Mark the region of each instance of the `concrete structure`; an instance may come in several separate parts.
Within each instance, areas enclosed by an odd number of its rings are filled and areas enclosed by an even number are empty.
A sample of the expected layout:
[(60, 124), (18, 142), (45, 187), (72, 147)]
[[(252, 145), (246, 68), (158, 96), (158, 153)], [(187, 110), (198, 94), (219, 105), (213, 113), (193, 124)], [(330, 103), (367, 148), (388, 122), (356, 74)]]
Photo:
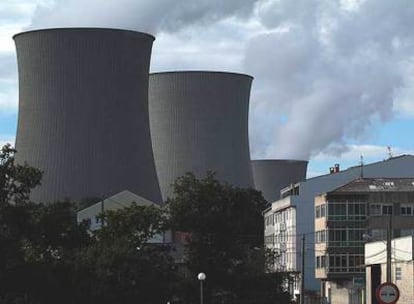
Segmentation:
[(264, 160), (251, 160), (252, 171), (255, 189), (261, 191), (264, 197), (269, 203), (280, 199), (280, 191), (291, 184), (293, 184), (306, 180), (306, 174), (308, 161), (302, 160), (276, 159), (268, 159)]
[(151, 50), (154, 37), (143, 33), (122, 30), (90, 28), (67, 28), (30, 31), (14, 35), (16, 45), (19, 76), (19, 114), (16, 144), (17, 153), (16, 160), (21, 163), (25, 161), (30, 165), (41, 169), (44, 173), (41, 186), (32, 191), (31, 199), (37, 202), (47, 202), (66, 199), (79, 200), (91, 197), (105, 197), (127, 189), (155, 202), (160, 202), (161, 198), (156, 175), (150, 136), (148, 112), (148, 75)]
[[(393, 282), (398, 288), (400, 292), (400, 297), (397, 303), (414, 303), (414, 235), (404, 237), (396, 238), (391, 241), (391, 253), (392, 261), (391, 265), (392, 273), (391, 277)], [(376, 304), (375, 291), (377, 286), (381, 283), (386, 281), (386, 243), (382, 241), (378, 241), (365, 244), (366, 283), (366, 304)]]
[[(316, 278), (320, 279), (322, 296), (326, 296), (329, 302), (341, 304), (356, 303), (354, 304), (364, 303), (364, 286), (353, 286), (355, 281), (362, 281), (365, 276), (364, 259), (364, 240), (363, 235), (367, 233), (376, 237), (381, 237), (385, 240), (388, 223), (392, 221), (392, 228), (394, 236), (414, 230), (414, 178), (360, 178), (334, 190), (321, 195), (315, 198), (315, 226)], [(373, 287), (375, 291), (378, 284)], [(333, 287), (338, 291), (332, 291)]]
[[(320, 283), (315, 277), (315, 253), (313, 244), (315, 235), (314, 202), (315, 196), (330, 191), (347, 183), (361, 176), (362, 175), (367, 178), (382, 177), (398, 178), (403, 177), (414, 177), (414, 156), (408, 155), (403, 155), (378, 162), (362, 166), (355, 166), (343, 171), (337, 170), (333, 170), (334, 173), (307, 179), (306, 181), (298, 183), (282, 190), (282, 197), (280, 200), (273, 202), (271, 207), (264, 214), (266, 220), (267, 216), (269, 225), (265, 231), (265, 237), (267, 241), (267, 245), (273, 248), (286, 247), (285, 257), (291, 257), (292, 259), (287, 258), (286, 264), (282, 265), (288, 271), (294, 271), (299, 272), (301, 265), (301, 237), (305, 234), (305, 242), (311, 245), (306, 245), (305, 258), (305, 290), (320, 292)], [(287, 212), (295, 216), (288, 234), (291, 236), (291, 243), (279, 241), (277, 238), (278, 232), (274, 228), (284, 222), (287, 228), (289, 223), (284, 216), (279, 216), (279, 214)]]
[(191, 71), (156, 73), (150, 75), (149, 94), (150, 125), (153, 149), (159, 182), (163, 200), (172, 194), (171, 184), (179, 177), (188, 172), (192, 172), (198, 177), (204, 176), (207, 171), (215, 171), (219, 180), (228, 182), (236, 186), (247, 187), (253, 187), (250, 163), (250, 157), (248, 137), (248, 118), (249, 100), (252, 77), (240, 74), (219, 72)]

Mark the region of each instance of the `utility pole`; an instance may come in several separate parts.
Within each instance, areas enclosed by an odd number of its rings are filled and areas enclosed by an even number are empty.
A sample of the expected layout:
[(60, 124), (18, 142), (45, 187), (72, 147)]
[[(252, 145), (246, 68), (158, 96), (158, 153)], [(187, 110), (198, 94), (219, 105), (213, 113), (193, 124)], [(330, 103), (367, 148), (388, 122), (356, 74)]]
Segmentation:
[(300, 299), (300, 304), (304, 304), (305, 303), (304, 301), (305, 283), (305, 234), (302, 235), (301, 252), (302, 257), (301, 255), (302, 260), (301, 267), (301, 282)]
[(389, 220), (387, 226), (387, 231), (386, 250), (386, 281), (387, 283), (391, 283), (392, 281), (391, 272), (392, 266), (391, 268), (392, 258), (392, 246), (391, 242), (392, 234), (392, 214), (389, 215)]
[(363, 155), (361, 155), (360, 158), (360, 178), (362, 179), (364, 176), (364, 170), (363, 172), (364, 168)]

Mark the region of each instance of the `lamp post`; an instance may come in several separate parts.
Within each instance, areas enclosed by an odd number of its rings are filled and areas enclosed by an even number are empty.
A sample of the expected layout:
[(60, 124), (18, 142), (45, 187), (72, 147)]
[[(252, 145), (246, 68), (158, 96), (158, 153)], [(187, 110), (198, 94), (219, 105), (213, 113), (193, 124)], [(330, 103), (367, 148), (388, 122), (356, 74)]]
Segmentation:
[(200, 272), (197, 277), (200, 282), (200, 304), (203, 304), (203, 282), (206, 278), (206, 274), (202, 272)]

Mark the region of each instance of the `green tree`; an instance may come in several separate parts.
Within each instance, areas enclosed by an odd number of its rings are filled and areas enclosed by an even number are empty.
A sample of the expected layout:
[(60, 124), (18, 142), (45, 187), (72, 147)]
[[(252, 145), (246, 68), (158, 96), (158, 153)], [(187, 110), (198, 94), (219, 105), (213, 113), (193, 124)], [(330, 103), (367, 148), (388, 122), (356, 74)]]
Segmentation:
[[(186, 247), (185, 256), (190, 280), (195, 280), (197, 272), (206, 272), (207, 276), (206, 284), (206, 293), (209, 303), (268, 303), (277, 299), (281, 303), (288, 303), (288, 298), (281, 288), (283, 278), (277, 274), (265, 274), (265, 255), (263, 247), (263, 220), (262, 211), (266, 208), (267, 204), (260, 192), (253, 189), (245, 189), (234, 187), (226, 183), (221, 183), (215, 178), (213, 173), (209, 172), (204, 179), (197, 179), (193, 174), (189, 173), (177, 180), (174, 185), (174, 195), (166, 201), (170, 212), (172, 226), (175, 230), (189, 232), (191, 236)], [(270, 290), (263, 291), (262, 285), (271, 286)], [(264, 295), (259, 299), (258, 294)], [(254, 302), (249, 302), (254, 298)]]
[(30, 191), (41, 183), (41, 171), (26, 165), (15, 164), (15, 150), (9, 144), (0, 149), (0, 303), (70, 303), (71, 297), (64, 297), (76, 289), (69, 281), (77, 282), (75, 278), (77, 261), (77, 257), (81, 249), (89, 244), (89, 236), (85, 225), (77, 225), (74, 204), (67, 202), (59, 202), (51, 204), (32, 204), (29, 199)]
[(72, 301), (76, 294), (82, 266), (79, 262), (82, 250), (90, 244), (90, 238), (87, 232), (86, 226), (77, 224), (73, 204), (66, 202), (59, 202), (48, 204), (38, 204), (28, 203), (8, 206), (3, 214), (9, 228), (18, 227), (13, 233), (13, 241), (8, 243), (6, 247), (10, 253), (1, 272), (0, 285), (1, 294), (12, 299), (11, 294), (16, 298), (23, 297), (27, 303), (76, 303)]
[(101, 215), (104, 225), (101, 229), (96, 231), (94, 243), (88, 247), (83, 256), (83, 263), (88, 267), (96, 282), (89, 291), (90, 301), (95, 303), (166, 303), (169, 299), (171, 294), (170, 283), (177, 280), (174, 264), (168, 246), (157, 243), (152, 243), (151, 239), (164, 233), (168, 220), (165, 211), (156, 206), (139, 206), (134, 204), (129, 207), (112, 211), (107, 211)]
[(41, 171), (26, 164), (15, 164), (15, 156), (16, 150), (9, 144), (7, 144), (1, 148), (0, 153), (0, 207), (12, 203), (24, 203), (28, 202), (30, 192), (32, 189), (40, 184), (42, 173)]

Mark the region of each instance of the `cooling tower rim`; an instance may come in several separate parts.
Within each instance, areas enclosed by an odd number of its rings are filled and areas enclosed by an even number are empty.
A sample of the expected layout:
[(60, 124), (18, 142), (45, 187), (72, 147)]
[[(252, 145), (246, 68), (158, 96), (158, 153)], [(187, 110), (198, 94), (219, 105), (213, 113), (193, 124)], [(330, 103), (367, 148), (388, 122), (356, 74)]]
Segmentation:
[(129, 32), (138, 35), (147, 37), (153, 40), (153, 42), (156, 38), (152, 35), (148, 33), (132, 30), (123, 29), (117, 28), (92, 27), (63, 27), (61, 28), (49, 28), (37, 29), (20, 32), (12, 36), (13, 39), (17, 39), (15, 38), (22, 35), (29, 34), (39, 32), (43, 32), (64, 31), (88, 31), (92, 32), (94, 31), (99, 32), (97, 31), (103, 32), (107, 31), (108, 32)]
[(251, 162), (254, 163), (263, 163), (268, 162), (266, 163), (272, 162), (276, 162), (281, 163), (286, 162), (297, 163), (306, 163), (310, 162), (308, 160), (294, 159), (252, 159)]
[(202, 74), (213, 75), (217, 74), (226, 75), (233, 75), (245, 77), (249, 78), (253, 80), (255, 78), (252, 76), (244, 73), (232, 72), (224, 71), (204, 70), (179, 70), (175, 71), (167, 71), (153, 72), (149, 74), (150, 78), (152, 76), (164, 75), (173, 74)]

